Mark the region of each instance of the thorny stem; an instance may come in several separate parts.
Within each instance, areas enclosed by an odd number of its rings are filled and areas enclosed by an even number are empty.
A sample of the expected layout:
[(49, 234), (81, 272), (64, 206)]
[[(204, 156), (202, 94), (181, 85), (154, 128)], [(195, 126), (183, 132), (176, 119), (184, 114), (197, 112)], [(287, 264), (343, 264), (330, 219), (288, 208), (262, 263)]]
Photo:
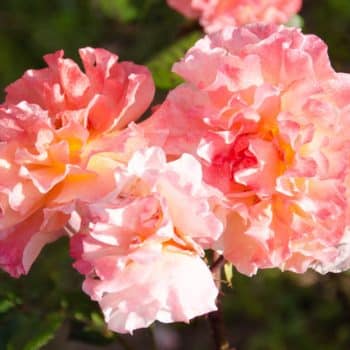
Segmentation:
[[(208, 318), (210, 325), (214, 341), (215, 346), (214, 350), (230, 350), (230, 346), (226, 338), (224, 323), (222, 312), (222, 307), (221, 302), (219, 296), (216, 302), (217, 306), (217, 310), (208, 314)], [(214, 280), (219, 291), (219, 295), (220, 297), (221, 285), (221, 269), (225, 262), (224, 256), (220, 255), (220, 256), (215, 253), (214, 256), (214, 261), (210, 269), (212, 272)]]

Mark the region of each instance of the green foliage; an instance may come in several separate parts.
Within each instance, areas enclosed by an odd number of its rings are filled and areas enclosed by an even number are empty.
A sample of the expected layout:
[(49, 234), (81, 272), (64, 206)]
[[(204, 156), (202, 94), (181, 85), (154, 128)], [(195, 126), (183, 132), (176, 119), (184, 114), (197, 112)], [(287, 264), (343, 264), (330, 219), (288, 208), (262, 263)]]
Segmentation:
[(304, 2), (302, 15), (305, 23), (304, 28), (304, 32), (312, 33), (318, 35), (327, 43), (332, 62), (335, 68), (342, 71), (349, 71), (350, 53), (350, 37), (348, 33), (350, 32), (350, 8), (348, 0), (330, 0), (324, 1), (310, 0)]
[(348, 312), (350, 303), (350, 292), (349, 277), (347, 273), (336, 275), (321, 276), (314, 272), (309, 272), (303, 275), (298, 275), (290, 273), (283, 273), (276, 270), (266, 270), (251, 278), (235, 273), (233, 289), (226, 289), (223, 300), (226, 320), (237, 348), (247, 350), (308, 350), (318, 348), (324, 350), (346, 350), (350, 348), (350, 317)]
[(155, 4), (160, 3), (159, 0), (97, 0), (99, 8), (103, 13), (112, 18), (120, 21), (124, 23), (135, 21), (141, 21), (150, 15), (150, 11)]
[(296, 14), (286, 23), (286, 26), (294, 27), (299, 28), (303, 28), (304, 24), (304, 20), (303, 19), (300, 15)]
[(137, 19), (139, 15), (139, 12), (137, 8), (133, 6), (132, 2), (128, 0), (99, 0), (99, 5), (102, 11), (108, 16), (112, 18), (116, 18), (124, 22), (128, 22)]
[(79, 278), (74, 274), (69, 277), (70, 265), (70, 259), (67, 253), (67, 241), (62, 239), (53, 246), (49, 247), (39, 259), (33, 268), (33, 273), (18, 280), (12, 279), (5, 273), (1, 273), (0, 280), (2, 287), (0, 294), (0, 349), (12, 350), (13, 349), (33, 350), (40, 349), (50, 341), (69, 314), (69, 306), (72, 302), (71, 295), (75, 288), (79, 288)]
[(202, 35), (202, 33), (195, 31), (171, 45), (157, 54), (152, 58), (146, 64), (151, 71), (155, 82), (157, 87), (164, 90), (173, 88), (177, 85), (183, 80), (175, 74), (171, 72), (172, 66), (173, 64), (181, 59), (185, 53)]
[(40, 349), (50, 341), (54, 337), (56, 332), (61, 325), (64, 319), (63, 315), (58, 313), (53, 312), (43, 317), (32, 317), (32, 315), (20, 314), (13, 321), (12, 328), (16, 328), (16, 332), (12, 334), (7, 344), (7, 350), (15, 350), (19, 349), (28, 350), (35, 350)]

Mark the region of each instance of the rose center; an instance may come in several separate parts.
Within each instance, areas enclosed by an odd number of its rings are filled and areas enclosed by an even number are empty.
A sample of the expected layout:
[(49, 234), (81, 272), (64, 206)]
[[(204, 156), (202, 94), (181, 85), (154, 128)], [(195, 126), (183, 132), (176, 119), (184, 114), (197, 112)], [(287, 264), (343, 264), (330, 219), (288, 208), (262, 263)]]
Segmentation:
[(222, 172), (226, 174), (230, 179), (230, 180), (234, 180), (234, 176), (237, 171), (249, 168), (256, 166), (258, 162), (255, 155), (249, 150), (249, 141), (252, 137), (251, 134), (243, 134), (239, 135), (229, 149), (225, 152), (216, 155), (212, 162), (214, 166), (222, 169)]

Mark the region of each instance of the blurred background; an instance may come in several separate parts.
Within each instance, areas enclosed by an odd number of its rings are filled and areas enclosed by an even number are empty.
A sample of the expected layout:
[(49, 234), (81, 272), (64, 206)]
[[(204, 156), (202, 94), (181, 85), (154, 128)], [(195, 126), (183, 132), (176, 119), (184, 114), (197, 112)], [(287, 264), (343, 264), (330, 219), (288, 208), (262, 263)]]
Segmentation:
[[(154, 76), (158, 90), (157, 101), (161, 100), (170, 88), (179, 83), (179, 79), (170, 72), (170, 67), (202, 34), (197, 24), (185, 19), (167, 7), (165, 0), (0, 0), (0, 96), (4, 97), (3, 90), (9, 83), (21, 76), (26, 69), (43, 67), (42, 55), (63, 48), (67, 57), (78, 59), (77, 49), (85, 46), (104, 47), (118, 54), (121, 60), (130, 60), (149, 66)], [(121, 336), (107, 331), (97, 305), (81, 292), (82, 279), (71, 267), (71, 260), (68, 254), (68, 243), (64, 238), (45, 249), (34, 265), (29, 276), (15, 280), (0, 272), (0, 350), (33, 350), (42, 348), (48, 350), (146, 349), (171, 350), (208, 350), (214, 348), (206, 318), (194, 319), (189, 326), (182, 324), (168, 325), (156, 324), (149, 329), (135, 332), (134, 336)], [(225, 287), (222, 293), (225, 322), (230, 341), (237, 350), (311, 350), (350, 350), (350, 273), (321, 275), (311, 272), (301, 275), (267, 270), (250, 279), (234, 271), (231, 288)], [(301, 15), (304, 21), (303, 32), (316, 34), (327, 42), (333, 65), (338, 71), (350, 72), (350, 0), (305, 0)]]

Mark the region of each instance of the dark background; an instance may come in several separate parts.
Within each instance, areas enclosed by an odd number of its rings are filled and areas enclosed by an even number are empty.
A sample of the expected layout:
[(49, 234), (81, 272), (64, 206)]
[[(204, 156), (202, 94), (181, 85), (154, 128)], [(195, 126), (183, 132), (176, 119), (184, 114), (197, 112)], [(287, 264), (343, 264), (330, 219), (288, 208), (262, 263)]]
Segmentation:
[[(186, 20), (166, 6), (165, 0), (1, 0), (0, 5), (0, 95), (7, 84), (21, 76), (26, 69), (43, 67), (42, 55), (63, 48), (67, 56), (78, 60), (77, 49), (86, 46), (103, 47), (119, 54), (121, 60), (131, 60), (141, 64), (147, 64), (154, 74), (158, 90), (157, 97), (158, 102), (180, 80), (170, 73), (170, 67), (201, 34), (198, 24)], [(107, 331), (96, 304), (81, 292), (81, 278), (71, 267), (67, 240), (63, 239), (45, 248), (29, 276), (15, 280), (0, 272), (0, 350), (34, 350), (45, 346), (46, 350), (139, 349), (184, 350), (205, 350), (213, 347), (206, 318), (196, 319), (188, 326), (182, 324), (168, 325), (155, 324), (151, 329), (137, 331), (134, 336), (120, 336)], [(350, 350), (350, 273), (321, 275), (311, 272), (301, 275), (270, 270), (258, 273), (253, 279), (234, 272), (232, 289), (225, 287), (222, 294), (227, 332), (233, 345), (239, 350)], [(304, 20), (304, 32), (317, 34), (328, 43), (330, 56), (337, 71), (350, 72), (350, 0), (305, 0), (301, 15)]]

